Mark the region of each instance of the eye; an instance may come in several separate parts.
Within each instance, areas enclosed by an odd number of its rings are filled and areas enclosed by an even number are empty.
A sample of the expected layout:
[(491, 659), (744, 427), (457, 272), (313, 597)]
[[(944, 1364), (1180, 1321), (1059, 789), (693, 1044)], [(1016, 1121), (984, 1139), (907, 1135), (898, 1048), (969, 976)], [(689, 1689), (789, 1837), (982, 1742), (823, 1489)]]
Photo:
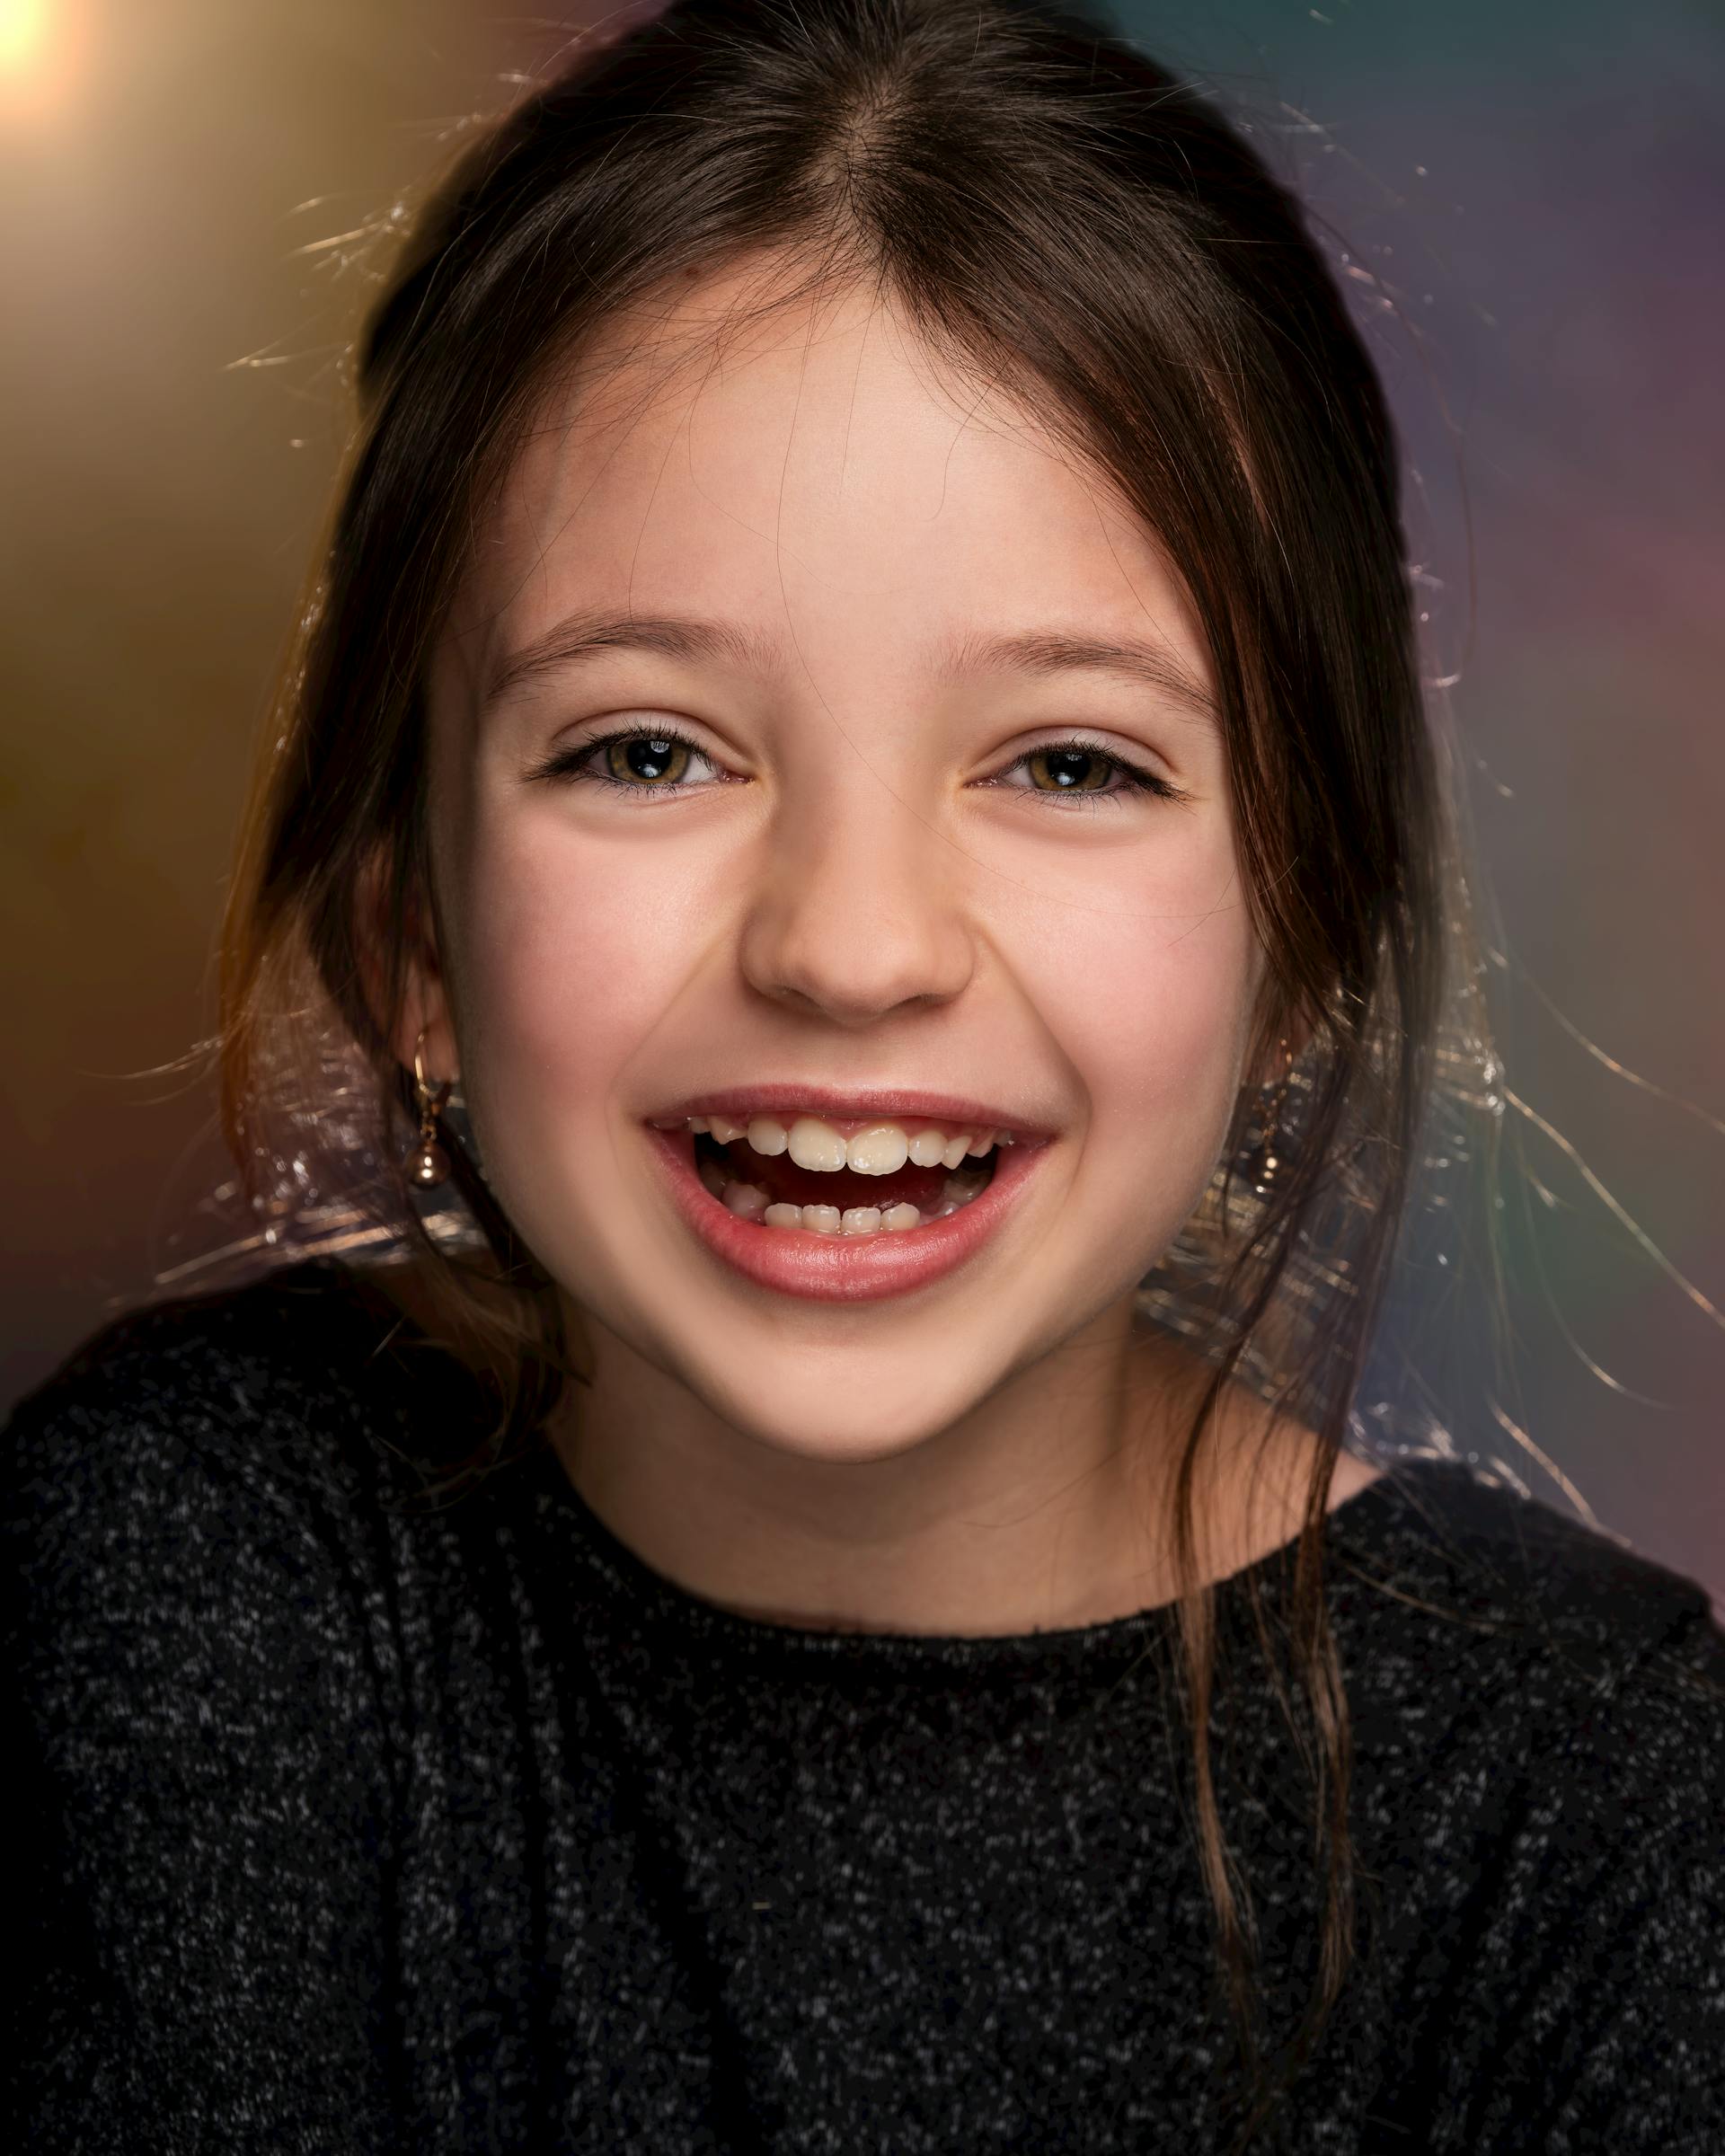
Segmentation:
[[(1028, 786), (1008, 786), (1007, 791), (1035, 794), (1085, 806), (1117, 801), (1136, 794), (1146, 794), (1172, 801), (1184, 801), (1190, 797), (1157, 773), (1099, 744), (1080, 737), (1040, 745), (1014, 759), (1005, 771), (1027, 767), (1033, 782)], [(1002, 784), (1004, 773), (984, 783)]]
[(528, 773), (529, 779), (573, 781), (603, 785), (637, 797), (669, 795), (688, 789), (692, 759), (712, 767), (711, 760), (695, 743), (672, 727), (622, 729), (557, 753)]
[[(528, 773), (529, 779), (598, 784), (639, 799), (676, 794), (699, 783), (688, 778), (693, 761), (716, 769), (703, 749), (673, 726), (621, 729), (557, 753)], [(1073, 805), (1088, 807), (1141, 794), (1178, 802), (1190, 798), (1157, 773), (1090, 739), (1073, 738), (1027, 750), (1004, 769), (1009, 772), (1025, 766), (1033, 779), (1029, 786), (1006, 785), (1004, 773), (982, 783)]]

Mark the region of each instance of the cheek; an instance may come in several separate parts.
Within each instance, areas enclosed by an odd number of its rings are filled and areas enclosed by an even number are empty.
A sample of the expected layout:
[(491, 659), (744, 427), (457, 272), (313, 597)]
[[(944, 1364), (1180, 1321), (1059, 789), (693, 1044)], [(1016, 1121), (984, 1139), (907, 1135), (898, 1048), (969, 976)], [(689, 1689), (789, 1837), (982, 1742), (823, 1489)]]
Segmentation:
[(688, 879), (668, 874), (663, 850), (575, 829), (555, 809), (537, 808), (474, 820), (451, 911), (460, 924), (453, 974), (463, 1044), (464, 1088), (484, 1144), (486, 1123), (523, 1130), (597, 1123), (635, 1053), (652, 1035), (690, 962), (687, 921), (699, 915)]
[(1201, 1196), (1227, 1134), (1241, 1079), (1261, 963), (1256, 937), (1231, 863), (1216, 846), (1206, 846), (1178, 864), (1165, 857), (1137, 878), (1121, 876), (1110, 904), (1051, 910), (1033, 932), (1022, 923), (1016, 959), (1021, 981), (1089, 1111), (1081, 1172), (1097, 1218), (1116, 1218), (1122, 1234), (1172, 1235)]
[(1075, 1079), (1098, 1126), (1128, 1125), (1164, 1135), (1178, 1125), (1223, 1134), (1237, 1080), (1261, 961), (1229, 833), (1217, 818), (1159, 829), (1141, 849), (1120, 848), (1082, 885), (1017, 866), (1017, 901), (999, 923), (1002, 941), (1036, 1010), (1073, 1065)]
[(1253, 979), (1250, 928), (1238, 912), (1230, 911), (1175, 930), (1156, 929), (1093, 953), (1092, 978), (1104, 985), (1082, 1011), (1072, 1008), (1073, 1038), (1082, 1040), (1097, 1125), (1167, 1135), (1177, 1131), (1218, 1144), (1230, 1110), (1244, 1041), (1248, 994)]

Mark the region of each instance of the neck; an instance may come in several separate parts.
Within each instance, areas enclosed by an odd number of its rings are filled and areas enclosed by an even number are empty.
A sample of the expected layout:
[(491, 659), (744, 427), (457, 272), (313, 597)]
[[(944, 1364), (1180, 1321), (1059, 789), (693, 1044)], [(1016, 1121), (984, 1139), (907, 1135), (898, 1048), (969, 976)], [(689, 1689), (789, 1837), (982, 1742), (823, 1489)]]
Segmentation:
[[(881, 1457), (841, 1460), (767, 1445), (728, 1422), (588, 1318), (594, 1382), (571, 1392), (553, 1443), (579, 1494), (613, 1533), (656, 1571), (714, 1604), (768, 1623), (941, 1635), (1002, 1635), (1099, 1622), (1174, 1600), (1181, 1586), (1172, 1533), (1175, 1474), (1208, 1373), (1175, 1343), (1137, 1328), (1128, 1305), (1014, 1377), (953, 1426)], [(1197, 1585), (1224, 1577), (1296, 1534), (1321, 1445), (1308, 1429), (1274, 1418), (1243, 1387), (1228, 1386), (1211, 1412), (1196, 1458), (1192, 1489)], [(1336, 1463), (1329, 1498), (1333, 1507), (1376, 1476), (1345, 1456)]]

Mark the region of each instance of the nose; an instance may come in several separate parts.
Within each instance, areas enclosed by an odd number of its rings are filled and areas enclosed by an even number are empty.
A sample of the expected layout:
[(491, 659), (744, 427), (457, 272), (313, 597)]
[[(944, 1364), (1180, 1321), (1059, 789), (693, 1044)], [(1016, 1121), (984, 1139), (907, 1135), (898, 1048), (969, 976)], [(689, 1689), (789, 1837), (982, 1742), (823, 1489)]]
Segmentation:
[(916, 1007), (939, 1007), (960, 994), (975, 970), (975, 943), (963, 906), (963, 857), (934, 826), (871, 773), (853, 772), (854, 782), (833, 788), (818, 805), (785, 802), (763, 837), (762, 867), (743, 916), (739, 957), (744, 977), (762, 994), (853, 1029)]

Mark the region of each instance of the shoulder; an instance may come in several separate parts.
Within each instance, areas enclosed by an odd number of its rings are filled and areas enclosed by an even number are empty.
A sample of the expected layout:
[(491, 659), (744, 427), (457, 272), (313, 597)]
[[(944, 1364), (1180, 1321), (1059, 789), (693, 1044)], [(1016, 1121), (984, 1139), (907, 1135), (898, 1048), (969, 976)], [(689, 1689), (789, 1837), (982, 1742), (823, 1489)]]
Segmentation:
[(14, 1408), (0, 1432), (0, 1528), (13, 1621), (42, 1626), (77, 1610), (119, 1612), (155, 1594), (227, 1599), (263, 1586), (260, 1566), (282, 1582), (348, 1567), (362, 1553), (363, 1517), (411, 1485), (402, 1441), (412, 1425), (411, 1379), (391, 1354), (388, 1308), (337, 1264), (313, 1260), (237, 1291), (145, 1306), (103, 1325)]
[(1601, 1523), (1568, 1514), (1462, 1462), (1424, 1460), (1396, 1465), (1372, 1478), (1335, 1514), (1345, 1577), (1362, 1586), (1402, 1591), (1404, 1608), (1416, 1609), (1420, 1591), (1435, 1597), (1429, 1615), (1458, 1619), (1482, 1635), (1511, 1638), (1525, 1627), (1553, 1648), (1596, 1648), (1607, 1661), (1656, 1652), (1674, 1630), (1705, 1652), (1708, 1639), (1721, 1640), (1709, 1593), (1701, 1583), (1654, 1560)]
[(16, 1408), (0, 1436), (0, 1708), (9, 1737), (7, 1794), (22, 1827), (15, 1957), (35, 1977), (14, 2018), (14, 2070), (0, 2117), (45, 2146), (111, 2149), (150, 2146), (251, 2147), (261, 2118), (307, 2120), (293, 2146), (378, 2146), (374, 2019), (392, 1969), (384, 1894), (399, 1818), (411, 1692), (390, 1501), (400, 1388), (383, 1371), (387, 1321), (330, 1268), (306, 1265), (243, 1290), (137, 1310), (98, 1331)]
[(1656, 1810), (1676, 1820), (1684, 1809), (1725, 1808), (1725, 1632), (1704, 1586), (1652, 1559), (1600, 1524), (1572, 1516), (1456, 1462), (1423, 1462), (1393, 1469), (1335, 1514), (1338, 1612), (1360, 1705), (1384, 1731), (1420, 1727), (1426, 1740), (1491, 1751), (1499, 1774), (1544, 1782), (1568, 1760), (1596, 1791), (1607, 1760), (1623, 1775), (1658, 1784)]
[(332, 1436), (376, 1407), (376, 1389), (365, 1383), (366, 1356), (384, 1343), (385, 1330), (342, 1267), (313, 1260), (236, 1290), (146, 1303), (111, 1320), (80, 1343), (46, 1380), (15, 1403), (0, 1436), (7, 1486), (49, 1467), (96, 1475), (122, 1463), (134, 1488), (169, 1462), (178, 1469), (243, 1455), (249, 1465), (288, 1464), (310, 1421), (318, 1420)]
[(291, 1264), (241, 1286), (212, 1293), (153, 1297), (113, 1316), (82, 1340), (48, 1377), (18, 1401), (12, 1416), (31, 1418), (81, 1397), (172, 1394), (189, 1398), (223, 1391), (254, 1369), (314, 1382), (324, 1352), (344, 1363), (378, 1343), (388, 1301), (358, 1272), (332, 1259), (312, 1259)]
[(1449, 2148), (1703, 2150), (1725, 2121), (1725, 1642), (1704, 1588), (1597, 1526), (1448, 1462), (1393, 1471), (1337, 1515), (1349, 1694), (1361, 1707), (1366, 1810), (1400, 1950), (1402, 1988), (1388, 2015), (1407, 2047), (1405, 2088), (1426, 2089), (1420, 2058), (1442, 2061)]

